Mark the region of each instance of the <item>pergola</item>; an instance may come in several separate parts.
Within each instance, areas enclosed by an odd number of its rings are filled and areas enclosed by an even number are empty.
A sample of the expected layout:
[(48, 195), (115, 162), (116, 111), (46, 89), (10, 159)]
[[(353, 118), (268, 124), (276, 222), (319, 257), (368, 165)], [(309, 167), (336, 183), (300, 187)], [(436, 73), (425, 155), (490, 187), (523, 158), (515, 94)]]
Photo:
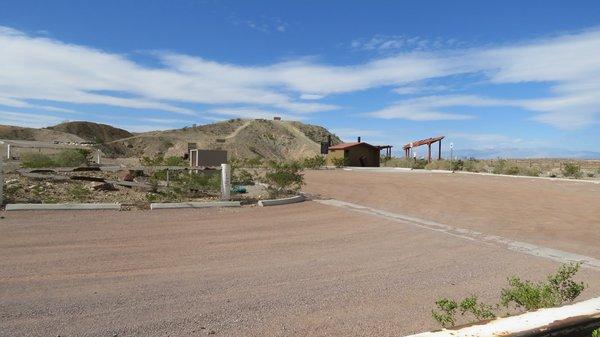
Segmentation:
[(441, 158), (441, 141), (446, 137), (444, 136), (441, 136), (437, 137), (429, 138), (412, 142), (407, 144), (403, 146), (403, 148), (405, 152), (405, 156), (407, 159), (410, 155), (410, 152), (413, 147), (417, 147), (423, 145), (428, 145), (428, 162), (431, 162), (431, 145), (436, 142), (439, 142), (438, 156), (438, 160), (442, 159)]
[(391, 159), (391, 152), (392, 146), (390, 145), (381, 145), (376, 147), (380, 148), (379, 149), (381, 153), (382, 150), (385, 150), (385, 158), (389, 159), (390, 157)]

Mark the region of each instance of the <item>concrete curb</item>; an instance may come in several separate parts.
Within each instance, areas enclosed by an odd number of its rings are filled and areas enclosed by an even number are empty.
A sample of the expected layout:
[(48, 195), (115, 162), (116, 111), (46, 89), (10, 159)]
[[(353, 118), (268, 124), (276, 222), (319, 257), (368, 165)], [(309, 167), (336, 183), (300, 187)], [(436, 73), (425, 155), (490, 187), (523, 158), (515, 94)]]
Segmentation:
[(483, 176), (512, 178), (523, 179), (532, 179), (556, 181), (573, 182), (583, 183), (600, 184), (600, 180), (593, 180), (579, 179), (543, 177), (516, 175), (497, 174), (482, 172), (453, 171), (447, 170), (433, 170), (421, 169), (399, 168), (389, 167), (367, 168), (349, 167), (343, 169), (347, 171), (366, 171), (384, 173), (402, 172), (423, 173), (451, 174), (453, 173), (471, 175), (478, 175)]
[(241, 201), (211, 201), (207, 202), (192, 202), (170, 203), (150, 203), (150, 210), (161, 209), (169, 209), (192, 208), (199, 208), (222, 207), (241, 207)]
[(117, 203), (79, 203), (77, 204), (7, 204), (5, 210), (8, 211), (33, 210), (121, 210), (121, 205)]
[(267, 206), (272, 206), (290, 204), (295, 203), (302, 202), (306, 199), (304, 195), (297, 195), (292, 197), (279, 199), (274, 199), (262, 200), (258, 201), (258, 206), (262, 207)]

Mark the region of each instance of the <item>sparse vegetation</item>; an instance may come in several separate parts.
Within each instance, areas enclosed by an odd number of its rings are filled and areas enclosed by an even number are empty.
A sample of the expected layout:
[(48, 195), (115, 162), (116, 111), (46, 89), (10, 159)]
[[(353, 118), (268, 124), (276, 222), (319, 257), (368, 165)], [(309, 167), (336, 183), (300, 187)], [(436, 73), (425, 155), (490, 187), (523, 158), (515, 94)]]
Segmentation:
[(305, 169), (318, 169), (322, 168), (325, 164), (325, 159), (323, 155), (317, 155), (313, 157), (306, 158), (303, 160), (302, 165)]
[(74, 200), (78, 201), (83, 202), (89, 199), (90, 194), (90, 190), (79, 184), (73, 186), (68, 190), (70, 197)]
[(569, 177), (576, 178), (576, 179), (581, 178), (582, 174), (580, 165), (578, 165), (574, 163), (565, 163), (562, 169), (562, 173), (565, 177)]
[(341, 168), (348, 165), (349, 164), (349, 160), (345, 157), (335, 157), (331, 159), (332, 164), (337, 168)]
[(54, 155), (49, 155), (38, 153), (27, 153), (22, 156), (21, 166), (29, 168), (58, 167), (73, 167), (80, 166), (87, 163), (87, 157), (89, 154), (89, 150), (79, 149), (66, 149)]
[(237, 170), (232, 170), (232, 184), (237, 185), (254, 185), (255, 183), (255, 178), (253, 174), (249, 171), (245, 169), (235, 169)]
[(556, 273), (547, 277), (546, 282), (534, 282), (527, 280), (522, 280), (518, 277), (514, 276), (508, 279), (508, 287), (501, 290), (500, 303), (493, 306), (479, 302), (475, 296), (470, 296), (459, 302), (444, 297), (436, 301), (436, 309), (432, 311), (432, 318), (444, 327), (455, 326), (457, 310), (463, 316), (468, 313), (477, 321), (496, 317), (495, 309), (499, 311), (499, 307), (510, 308), (520, 311), (527, 311), (550, 307), (555, 307), (574, 300), (580, 295), (585, 288), (585, 284), (572, 280), (580, 267), (579, 263), (563, 264)]
[(295, 193), (299, 191), (304, 182), (304, 177), (302, 173), (302, 166), (297, 162), (277, 162), (271, 161), (268, 165), (264, 178), (265, 183), (269, 186), (267, 189), (270, 197), (276, 198), (291, 193)]

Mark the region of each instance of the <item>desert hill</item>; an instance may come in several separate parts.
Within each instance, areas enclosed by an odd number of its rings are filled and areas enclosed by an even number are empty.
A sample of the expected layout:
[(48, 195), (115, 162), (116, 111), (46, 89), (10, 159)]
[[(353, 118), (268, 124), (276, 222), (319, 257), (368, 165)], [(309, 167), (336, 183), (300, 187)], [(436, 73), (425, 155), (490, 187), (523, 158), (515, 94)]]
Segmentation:
[(0, 139), (19, 140), (50, 142), (58, 141), (62, 143), (75, 142), (84, 142), (84, 139), (73, 134), (49, 129), (39, 129), (8, 125), (0, 125)]
[(103, 144), (103, 152), (120, 157), (138, 157), (152, 155), (160, 152), (168, 156), (179, 156), (186, 152), (188, 143), (196, 143), (198, 148), (227, 150), (230, 156), (240, 158), (260, 157), (270, 159), (297, 159), (319, 154), (320, 148), (319, 142), (327, 140), (327, 136), (331, 134), (333, 143), (339, 143), (340, 139), (323, 127), (297, 122), (256, 119), (251, 120), (243, 119), (233, 119), (228, 121), (174, 130), (148, 132)]
[(103, 143), (125, 138), (133, 136), (133, 134), (128, 131), (105, 124), (82, 121), (75, 121), (71, 122), (66, 122), (46, 128), (48, 129), (72, 134), (91, 142), (99, 143)]

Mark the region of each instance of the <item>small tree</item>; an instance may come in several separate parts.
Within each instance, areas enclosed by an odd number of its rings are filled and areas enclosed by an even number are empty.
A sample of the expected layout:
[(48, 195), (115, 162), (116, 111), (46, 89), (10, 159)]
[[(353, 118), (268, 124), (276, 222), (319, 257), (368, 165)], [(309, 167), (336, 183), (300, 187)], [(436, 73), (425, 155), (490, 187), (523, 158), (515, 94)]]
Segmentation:
[(264, 180), (267, 185), (268, 183), (268, 190), (270, 197), (278, 197), (285, 194), (298, 192), (304, 183), (304, 177), (302, 173), (302, 166), (297, 162), (279, 162), (271, 161), (268, 165), (266, 175), (265, 173)]
[(345, 157), (333, 157), (331, 160), (332, 164), (337, 168), (340, 168), (348, 165), (349, 164), (349, 160)]
[(313, 157), (306, 158), (303, 160), (302, 165), (304, 168), (311, 169), (319, 169), (325, 165), (325, 158), (321, 155), (317, 155)]

